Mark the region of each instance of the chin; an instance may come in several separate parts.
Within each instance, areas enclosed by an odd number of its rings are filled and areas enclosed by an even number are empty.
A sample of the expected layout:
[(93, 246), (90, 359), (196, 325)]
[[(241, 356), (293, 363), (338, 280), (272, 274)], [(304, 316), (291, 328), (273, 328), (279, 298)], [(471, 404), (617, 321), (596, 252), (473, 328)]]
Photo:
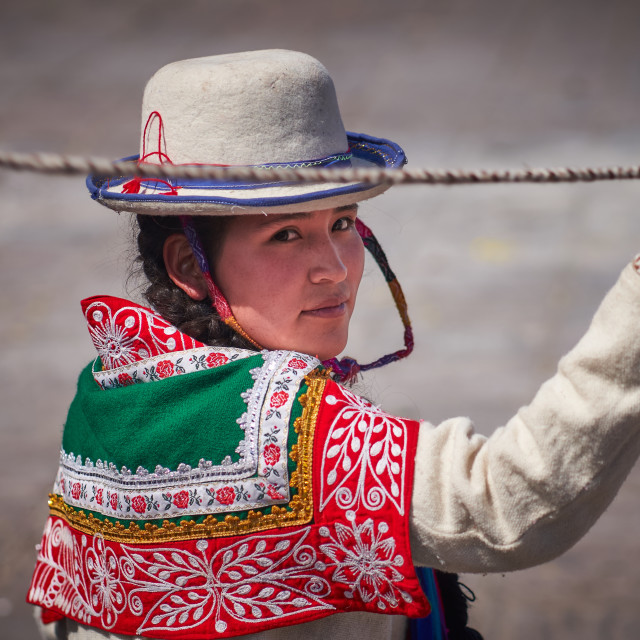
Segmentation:
[(317, 335), (311, 340), (302, 336), (297, 340), (286, 339), (278, 340), (274, 340), (270, 342), (265, 341), (261, 342), (266, 349), (279, 349), (296, 351), (302, 353), (315, 357), (322, 361), (329, 360), (339, 355), (345, 348), (347, 343), (348, 333), (340, 334), (336, 335), (331, 333), (326, 336)]
[(323, 344), (312, 353), (306, 350), (306, 352), (316, 357), (322, 361), (326, 361), (338, 356), (345, 349), (347, 341), (346, 339), (338, 341), (331, 345)]

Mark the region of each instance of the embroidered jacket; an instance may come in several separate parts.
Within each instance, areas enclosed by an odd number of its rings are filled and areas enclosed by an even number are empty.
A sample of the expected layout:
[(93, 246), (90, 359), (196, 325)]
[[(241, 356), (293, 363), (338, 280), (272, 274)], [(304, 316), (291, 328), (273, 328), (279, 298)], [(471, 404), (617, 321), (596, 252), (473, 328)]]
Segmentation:
[(84, 300), (83, 309), (104, 370), (84, 369), (64, 431), (59, 469), (49, 504), (50, 510), (28, 599), (51, 613), (116, 633), (156, 637), (202, 639), (246, 634), (311, 620), (346, 610), (426, 616), (430, 609), (411, 563), (408, 524), (418, 423), (390, 416), (332, 381), (315, 357), (284, 351), (255, 352), (206, 346), (180, 333), (152, 311), (123, 300), (107, 297)]

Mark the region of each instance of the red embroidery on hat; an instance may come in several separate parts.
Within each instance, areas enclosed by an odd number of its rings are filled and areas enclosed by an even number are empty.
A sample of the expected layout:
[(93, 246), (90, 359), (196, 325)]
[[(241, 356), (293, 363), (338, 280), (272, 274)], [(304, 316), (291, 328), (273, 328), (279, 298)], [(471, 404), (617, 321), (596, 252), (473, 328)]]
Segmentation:
[[(153, 111), (149, 116), (144, 128), (142, 144), (142, 152), (137, 162), (138, 165), (142, 163), (161, 164), (173, 164), (169, 156), (166, 152), (166, 142), (162, 117), (159, 112)], [(122, 185), (122, 194), (139, 194), (142, 187), (143, 189), (148, 182), (156, 191), (160, 191), (164, 195), (175, 196), (179, 195), (178, 191), (181, 187), (173, 184), (167, 180), (158, 178), (137, 176)], [(147, 151), (150, 141), (153, 126), (157, 123), (157, 148), (151, 151)], [(162, 186), (167, 187), (163, 192)]]
[(133, 179), (126, 183), (122, 186), (122, 194), (135, 194), (139, 193), (140, 189), (140, 185), (141, 179), (140, 177), (134, 177)]
[(143, 496), (138, 495), (133, 497), (131, 501), (131, 505), (134, 511), (138, 513), (145, 513), (147, 506), (147, 504)]
[[(164, 130), (164, 126), (161, 114), (157, 111), (154, 111), (149, 114), (143, 133), (142, 148), (142, 153), (139, 162), (149, 161), (149, 158), (157, 157), (160, 164), (166, 163), (173, 164), (170, 158), (166, 152), (166, 142)], [(156, 121), (158, 126), (157, 145), (157, 149), (153, 151), (147, 151), (152, 128)]]

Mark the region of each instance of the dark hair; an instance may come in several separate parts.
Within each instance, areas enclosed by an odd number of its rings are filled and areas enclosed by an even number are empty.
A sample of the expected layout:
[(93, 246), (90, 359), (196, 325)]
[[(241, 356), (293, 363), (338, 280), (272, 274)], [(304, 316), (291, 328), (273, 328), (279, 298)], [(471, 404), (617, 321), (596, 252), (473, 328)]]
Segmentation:
[(468, 626), (468, 604), (475, 601), (475, 595), (471, 589), (459, 581), (458, 575), (435, 570), (443, 607), (448, 639), (453, 640), (483, 640), (482, 635), (476, 630)]
[[(143, 294), (147, 302), (165, 319), (184, 333), (206, 344), (214, 346), (228, 346), (256, 350), (253, 346), (222, 321), (213, 306), (209, 297), (201, 301), (193, 300), (169, 278), (163, 259), (163, 249), (166, 239), (171, 235), (183, 232), (180, 220), (177, 216), (159, 216), (137, 215), (137, 243), (139, 254), (135, 260), (148, 282)], [(225, 216), (212, 216), (210, 217), (194, 217), (194, 225), (203, 245), (208, 248), (210, 264), (223, 239), (229, 218)]]

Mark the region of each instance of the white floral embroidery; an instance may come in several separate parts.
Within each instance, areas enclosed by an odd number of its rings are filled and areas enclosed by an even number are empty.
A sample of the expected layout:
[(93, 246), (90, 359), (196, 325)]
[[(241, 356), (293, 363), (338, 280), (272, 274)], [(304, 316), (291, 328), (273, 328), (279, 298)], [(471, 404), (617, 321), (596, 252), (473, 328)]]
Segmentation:
[(128, 559), (123, 561), (123, 570), (136, 587), (128, 595), (134, 613), (138, 592), (152, 591), (164, 593), (145, 617), (136, 633), (170, 629), (178, 625), (181, 630), (195, 627), (214, 615), (216, 632), (225, 632), (229, 618), (246, 623), (255, 623), (271, 618), (284, 618), (304, 611), (334, 609), (321, 599), (330, 593), (330, 585), (325, 579), (313, 572), (317, 562), (315, 550), (304, 542), (309, 532), (308, 528), (292, 534), (280, 534), (253, 536), (218, 551), (211, 558), (207, 553), (209, 543), (203, 539), (196, 544), (200, 555), (169, 549), (157, 549), (151, 554), (144, 556), (131, 547), (123, 547)]
[[(173, 351), (178, 345), (181, 350), (194, 348), (197, 344), (193, 339), (179, 332), (151, 310), (136, 306), (125, 306), (113, 312), (109, 305), (103, 301), (95, 301), (86, 308), (85, 313), (92, 340), (104, 365), (109, 369), (133, 363), (138, 359), (136, 353), (145, 353)], [(151, 345), (142, 337), (143, 333), (151, 340)], [(180, 344), (176, 342), (175, 336), (179, 336)]]
[[(127, 615), (141, 618), (136, 634), (149, 634), (159, 630), (180, 632), (200, 626), (213, 616), (215, 630), (222, 634), (234, 621), (250, 625), (272, 619), (281, 619), (314, 611), (330, 611), (336, 608), (324, 599), (331, 594), (331, 585), (321, 574), (327, 567), (317, 560), (317, 553), (306, 541), (310, 531), (309, 527), (284, 534), (260, 534), (243, 539), (213, 552), (215, 545), (212, 541), (200, 540), (196, 543), (197, 554), (179, 548), (120, 546), (123, 555), (117, 558), (99, 537), (87, 548), (84, 535), (80, 544), (63, 522), (50, 520), (46, 529), (33, 586), (29, 595), (30, 600), (49, 607), (54, 606), (86, 623), (100, 617), (103, 628), (111, 628), (126, 607)], [(151, 598), (155, 601), (151, 608), (142, 604)]]
[[(334, 393), (324, 397), (327, 403), (340, 408), (330, 427), (323, 451), (321, 474), (321, 512), (332, 499), (343, 509), (355, 508), (361, 504), (370, 511), (380, 509), (389, 499), (402, 516), (404, 512), (404, 486), (407, 439), (406, 424), (402, 420), (389, 415), (338, 385), (333, 385)], [(352, 484), (356, 484), (355, 491), (345, 485)]]
[(101, 613), (102, 624), (106, 628), (111, 628), (115, 623), (118, 614), (123, 611), (126, 603), (123, 589), (120, 583), (121, 575), (117, 557), (113, 550), (105, 546), (104, 540), (99, 537), (94, 537), (93, 546), (88, 548), (85, 554), (85, 561), (88, 577), (89, 575), (88, 593), (92, 606)]
[(94, 343), (101, 359), (105, 362), (121, 364), (122, 363), (129, 363), (134, 361), (133, 352), (134, 340), (120, 327), (112, 323), (107, 324), (90, 329)]
[[(78, 542), (64, 522), (48, 519), (38, 557), (38, 562), (29, 596), (47, 609), (60, 608), (63, 613), (87, 624), (98, 617), (106, 630), (114, 626), (119, 615), (125, 610), (127, 603), (119, 560), (113, 550), (107, 547), (101, 537), (88, 538), (83, 534)], [(48, 585), (46, 591), (42, 585)]]
[(395, 554), (396, 544), (393, 537), (383, 537), (390, 530), (386, 522), (378, 522), (377, 533), (372, 519), (367, 519), (363, 524), (357, 525), (355, 512), (347, 510), (346, 517), (351, 524), (351, 528), (339, 523), (334, 524), (335, 536), (326, 525), (318, 530), (322, 537), (328, 538), (330, 542), (320, 545), (320, 549), (333, 561), (327, 566), (336, 566), (331, 578), (335, 582), (349, 586), (344, 595), (351, 600), (357, 594), (364, 603), (374, 602), (380, 610), (397, 607), (400, 603), (398, 596), (407, 603), (413, 602), (412, 596), (394, 584), (403, 580), (403, 576), (396, 567), (404, 565), (404, 558), (399, 554)]

